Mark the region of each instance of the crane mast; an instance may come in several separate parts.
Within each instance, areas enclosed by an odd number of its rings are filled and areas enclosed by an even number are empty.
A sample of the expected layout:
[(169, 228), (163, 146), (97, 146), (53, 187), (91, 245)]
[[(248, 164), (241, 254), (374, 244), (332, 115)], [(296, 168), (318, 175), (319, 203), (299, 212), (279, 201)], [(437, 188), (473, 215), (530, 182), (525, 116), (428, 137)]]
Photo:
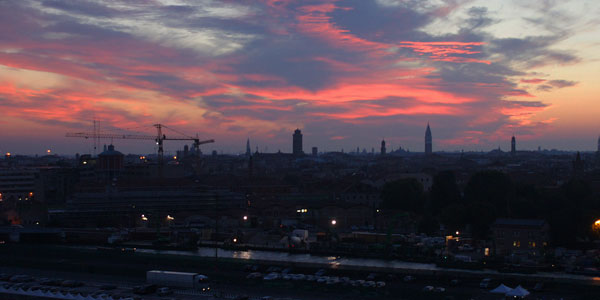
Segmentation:
[(96, 141), (102, 138), (119, 139), (148, 140), (154, 140), (158, 146), (158, 158), (159, 164), (163, 164), (164, 156), (163, 141), (167, 140), (180, 141), (193, 141), (193, 148), (197, 156), (200, 152), (199, 146), (203, 144), (214, 143), (214, 139), (200, 141), (199, 137), (191, 137), (187, 136), (183, 137), (168, 137), (162, 132), (163, 127), (169, 128), (161, 124), (156, 124), (152, 125), (157, 129), (157, 136), (146, 135), (124, 134), (103, 133), (97, 132), (95, 125), (93, 133), (87, 132), (66, 133), (66, 137), (90, 138), (94, 138), (94, 149), (96, 145)]

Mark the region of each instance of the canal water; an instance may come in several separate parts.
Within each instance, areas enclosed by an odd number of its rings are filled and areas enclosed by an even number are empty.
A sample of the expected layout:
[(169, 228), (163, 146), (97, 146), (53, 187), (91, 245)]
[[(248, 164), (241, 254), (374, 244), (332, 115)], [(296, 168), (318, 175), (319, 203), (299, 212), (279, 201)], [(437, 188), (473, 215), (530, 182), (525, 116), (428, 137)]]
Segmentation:
[[(408, 262), (396, 260), (390, 260), (366, 258), (351, 258), (328, 256), (319, 256), (307, 254), (295, 254), (282, 252), (259, 250), (228, 250), (218, 248), (217, 256), (220, 258), (228, 258), (249, 260), (249, 264), (253, 261), (280, 263), (302, 264), (327, 268), (354, 269), (391, 272), (400, 272), (430, 274), (460, 275), (479, 276), (483, 278), (490, 276), (500, 278), (504, 277), (519, 278), (525, 278), (546, 281), (557, 281), (600, 285), (600, 277), (594, 277), (556, 272), (557, 273), (540, 272), (533, 274), (507, 273), (501, 273), (495, 270), (475, 270), (453, 269), (441, 268), (432, 263), (422, 263)], [(145, 253), (211, 257), (215, 257), (215, 248), (201, 247), (197, 250), (193, 251), (137, 249), (137, 252)]]

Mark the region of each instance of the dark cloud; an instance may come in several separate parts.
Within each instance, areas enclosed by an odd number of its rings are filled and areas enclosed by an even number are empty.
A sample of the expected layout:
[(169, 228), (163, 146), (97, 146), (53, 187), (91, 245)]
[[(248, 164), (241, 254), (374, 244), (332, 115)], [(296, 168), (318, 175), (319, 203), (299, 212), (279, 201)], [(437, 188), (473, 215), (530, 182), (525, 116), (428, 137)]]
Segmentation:
[(577, 81), (559, 80), (552, 80), (548, 81), (544, 84), (537, 87), (537, 90), (541, 91), (548, 92), (554, 89), (558, 89), (567, 87), (571, 87), (577, 85)]
[[(549, 106), (542, 101), (520, 101), (532, 97), (521, 85), (531, 78), (515, 83), (515, 76), (530, 78), (533, 67), (579, 62), (576, 52), (555, 49), (557, 44), (570, 36), (570, 29), (551, 30), (552, 34), (509, 38), (499, 38), (483, 29), (499, 21), (484, 7), (465, 7), (466, 1), (446, 1), (444, 7), (429, 7), (421, 1), (403, 1), (396, 5), (383, 6), (374, 1), (354, 0), (334, 1), (299, 1), (268, 8), (260, 2), (214, 1), (165, 6), (154, 5), (150, 2), (122, 2), (115, 7), (128, 7), (120, 11), (103, 2), (78, 1), (72, 2), (47, 0), (39, 11), (18, 2), (0, 2), (0, 37), (7, 48), (20, 50), (0, 52), (0, 64), (54, 73), (93, 84), (100, 91), (82, 91), (76, 86), (46, 91), (50, 96), (31, 96), (27, 91), (14, 96), (0, 93), (0, 108), (15, 104), (20, 112), (40, 108), (58, 111), (54, 117), (38, 114), (39, 122), (67, 127), (80, 125), (91, 117), (82, 110), (68, 115), (83, 99), (112, 97), (104, 113), (117, 122), (141, 122), (151, 118), (178, 119), (177, 109), (183, 103), (200, 110), (190, 121), (215, 130), (222, 136), (235, 136), (250, 132), (272, 136), (274, 141), (290, 139), (286, 126), (306, 126), (306, 132), (316, 144), (340, 146), (344, 143), (361, 145), (365, 141), (376, 144), (383, 136), (397, 145), (421, 143), (426, 121), (431, 121), (436, 137), (444, 137), (449, 146), (463, 137), (474, 143), (487, 143), (500, 133), (520, 126), (531, 133), (547, 124), (522, 122), (512, 117), (531, 114)], [(144, 96), (130, 95), (126, 91), (150, 92), (166, 99), (173, 106), (161, 113), (142, 116), (127, 110), (126, 102), (146, 103)], [(440, 35), (427, 32), (424, 27), (460, 8), (468, 14), (457, 24), (458, 32)], [(545, 91), (573, 86), (578, 82), (566, 80), (541, 80), (534, 88)], [(542, 8), (561, 22), (565, 20), (550, 2)], [(528, 22), (549, 28), (552, 18), (542, 17)], [(332, 136), (345, 136), (340, 142), (331, 142)], [(306, 5), (322, 5), (316, 9)]]
[(75, 1), (66, 1), (50, 0), (42, 1), (42, 5), (48, 7), (61, 10), (71, 14), (74, 13), (95, 16), (110, 17), (115, 15), (119, 13), (119, 11), (110, 8), (90, 1), (81, 0)]
[(560, 80), (550, 80), (552, 81), (548, 81), (548, 84), (552, 85), (553, 87), (560, 88), (571, 87), (576, 85), (577, 83), (576, 81)]

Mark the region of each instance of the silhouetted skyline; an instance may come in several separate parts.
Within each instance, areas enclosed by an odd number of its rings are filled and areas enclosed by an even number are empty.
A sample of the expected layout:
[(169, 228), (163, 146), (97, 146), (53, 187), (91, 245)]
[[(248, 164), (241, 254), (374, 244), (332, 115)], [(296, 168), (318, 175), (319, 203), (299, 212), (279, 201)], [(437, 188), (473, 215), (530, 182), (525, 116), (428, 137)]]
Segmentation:
[[(0, 2), (1, 43), (0, 48), (0, 104), (3, 114), (0, 152), (42, 153), (48, 148), (57, 153), (89, 152), (89, 143), (64, 138), (64, 132), (92, 131), (93, 120), (99, 120), (101, 129), (117, 131), (117, 127), (152, 134), (152, 124), (165, 123), (186, 133), (218, 141), (205, 149), (237, 154), (248, 136), (262, 150), (292, 152), (288, 131), (301, 127), (307, 147), (318, 146), (322, 151), (377, 147), (383, 137), (390, 148), (422, 149), (422, 129), (427, 120), (435, 130), (434, 151), (511, 149), (507, 141), (513, 133), (519, 138), (519, 149), (536, 149), (595, 150), (598, 130), (594, 125), (600, 110), (596, 97), (600, 90), (597, 84), (600, 27), (595, 20), (600, 3), (581, 1), (546, 2), (542, 5), (499, 1), (325, 1), (179, 2), (175, 5), (160, 1), (151, 3), (88, 1), (69, 2), (32, 0)], [(116, 145), (125, 152), (151, 152), (147, 144), (121, 141)], [(164, 150), (175, 151), (182, 144), (170, 143)]]

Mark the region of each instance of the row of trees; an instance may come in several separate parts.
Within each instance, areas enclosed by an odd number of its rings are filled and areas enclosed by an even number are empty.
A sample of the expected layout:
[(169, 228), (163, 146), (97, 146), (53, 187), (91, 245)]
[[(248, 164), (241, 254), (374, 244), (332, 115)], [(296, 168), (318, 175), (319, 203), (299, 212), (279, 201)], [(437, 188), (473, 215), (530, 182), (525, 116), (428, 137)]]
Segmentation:
[(546, 188), (513, 181), (507, 174), (497, 171), (483, 171), (473, 174), (462, 190), (458, 185), (453, 171), (442, 171), (435, 175), (431, 190), (426, 192), (420, 182), (412, 178), (401, 179), (387, 184), (383, 187), (381, 209), (409, 212), (420, 220), (419, 231), (431, 234), (438, 229), (440, 223), (451, 229), (462, 229), (469, 225), (475, 238), (489, 238), (490, 226), (496, 218), (531, 218), (544, 219), (550, 224), (553, 242), (558, 245), (567, 245), (575, 243), (578, 238), (588, 239), (597, 238), (592, 230), (592, 224), (600, 215), (600, 197), (594, 193), (586, 181), (574, 178), (564, 184), (559, 188)]

